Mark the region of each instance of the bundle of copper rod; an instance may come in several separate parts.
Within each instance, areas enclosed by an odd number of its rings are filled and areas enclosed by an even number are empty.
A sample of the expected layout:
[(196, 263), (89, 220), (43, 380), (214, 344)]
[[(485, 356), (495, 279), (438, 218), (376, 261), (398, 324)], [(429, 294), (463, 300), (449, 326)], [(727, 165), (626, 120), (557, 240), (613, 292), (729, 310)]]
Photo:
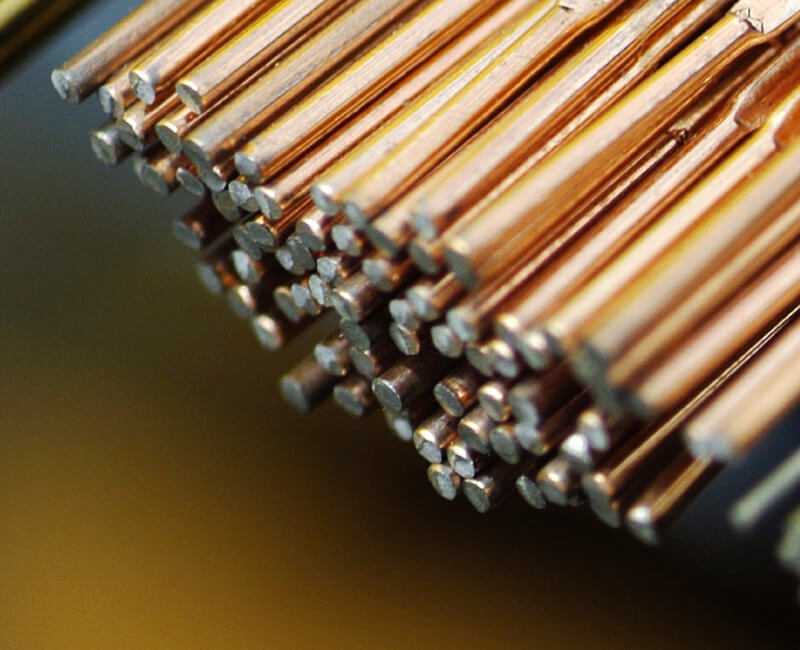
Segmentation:
[[(115, 165), (134, 152), (134, 170), (145, 186), (166, 195), (181, 187), (201, 198), (194, 210), (173, 222), (176, 238), (199, 252), (198, 273), (207, 289), (226, 298), (267, 350), (279, 348), (320, 318), (329, 324), (329, 334), (280, 382), (283, 395), (296, 409), (310, 410), (331, 396), (348, 413), (360, 417), (382, 407), (390, 427), (429, 463), (427, 474), (434, 489), (447, 500), (462, 494), (482, 513), (517, 492), (532, 506), (588, 504), (601, 520), (653, 543), (725, 464), (755, 448), (800, 398), (800, 0), (149, 0), (51, 75), (58, 94), (75, 103), (96, 91), (109, 120), (90, 137), (99, 160)], [(800, 524), (794, 521), (783, 549), (786, 565), (800, 567)]]

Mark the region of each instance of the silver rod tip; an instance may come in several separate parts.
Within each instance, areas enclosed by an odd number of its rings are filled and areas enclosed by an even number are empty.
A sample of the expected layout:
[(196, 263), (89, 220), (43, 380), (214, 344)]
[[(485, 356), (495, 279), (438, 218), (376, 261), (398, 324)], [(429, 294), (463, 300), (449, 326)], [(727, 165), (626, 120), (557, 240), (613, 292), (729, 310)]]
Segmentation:
[(486, 514), (490, 510), (492, 505), (487, 486), (486, 481), (492, 481), (486, 477), (478, 477), (464, 480), (462, 485), (462, 489), (467, 499), (474, 508), (481, 514)]
[(270, 351), (276, 351), (281, 348), (285, 341), (282, 329), (280, 325), (276, 320), (269, 316), (263, 315), (258, 315), (251, 319), (251, 326), (256, 337), (260, 344), (266, 349)]
[(51, 73), (51, 81), (55, 90), (62, 99), (70, 103), (78, 103), (80, 99), (77, 87), (74, 81), (70, 77), (69, 72), (58, 69), (54, 69)]
[(382, 406), (390, 411), (399, 412), (403, 410), (403, 404), (402, 397), (395, 387), (387, 380), (381, 377), (372, 380), (372, 389), (375, 396)]
[(146, 104), (150, 105), (154, 103), (156, 99), (156, 94), (153, 81), (142, 70), (134, 69), (129, 72), (129, 82), (134, 93), (138, 98)]
[(450, 501), (454, 500), (458, 494), (461, 484), (461, 478), (449, 467), (439, 463), (430, 465), (427, 471), (428, 480), (436, 492), (443, 498)]
[(176, 93), (183, 104), (189, 108), (194, 113), (198, 115), (203, 112), (202, 108), (202, 98), (198, 89), (194, 83), (186, 79), (181, 79), (176, 85)]
[(207, 191), (206, 187), (199, 178), (187, 169), (181, 166), (176, 172), (176, 177), (179, 183), (186, 191), (194, 196), (200, 197), (204, 197)]
[(321, 211), (330, 216), (338, 215), (340, 211), (340, 204), (335, 200), (333, 188), (323, 182), (318, 182), (311, 185), (309, 193), (313, 202)]
[(516, 487), (518, 492), (525, 502), (534, 508), (541, 510), (546, 508), (547, 504), (547, 500), (535, 481), (527, 475), (523, 474), (516, 479)]

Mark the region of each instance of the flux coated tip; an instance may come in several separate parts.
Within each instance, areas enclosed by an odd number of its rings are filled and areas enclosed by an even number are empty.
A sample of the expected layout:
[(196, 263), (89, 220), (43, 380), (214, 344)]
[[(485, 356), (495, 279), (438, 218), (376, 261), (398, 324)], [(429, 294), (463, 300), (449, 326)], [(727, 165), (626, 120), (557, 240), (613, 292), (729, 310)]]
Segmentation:
[(468, 246), (458, 238), (450, 242), (445, 250), (445, 257), (448, 267), (455, 275), (464, 286), (470, 289), (475, 289), (478, 285), (478, 278), (472, 268), (468, 258)]
[(122, 111), (118, 101), (112, 92), (110, 87), (103, 85), (98, 90), (98, 100), (103, 111), (110, 116), (119, 117)]
[(266, 251), (274, 251), (276, 243), (273, 233), (265, 225), (255, 222), (250, 222), (245, 225), (247, 236), (261, 248)]
[(457, 336), (465, 343), (474, 342), (478, 340), (480, 334), (473, 326), (470, 322), (471, 315), (470, 311), (457, 307), (452, 309), (448, 310), (446, 318), (448, 324)]
[(251, 258), (242, 250), (236, 249), (231, 254), (231, 260), (238, 277), (246, 284), (252, 284), (258, 280), (258, 272)]
[(218, 276), (210, 266), (201, 262), (196, 264), (195, 268), (198, 278), (207, 291), (213, 295), (220, 296), (224, 293), (225, 288), (222, 282)]
[(303, 313), (294, 302), (291, 291), (288, 287), (278, 287), (273, 293), (273, 298), (278, 309), (292, 322), (297, 323), (302, 319)]
[(465, 413), (465, 408), (454, 388), (454, 387), (444, 382), (439, 382), (434, 387), (433, 391), (434, 397), (438, 404), (448, 413), (456, 417), (462, 417)]
[(300, 219), (295, 226), (295, 232), (303, 244), (312, 251), (322, 252), (326, 249), (325, 233), (320, 225), (316, 221), (304, 219)]
[[(214, 192), (220, 193), (224, 193), (227, 187), (227, 180), (219, 175), (212, 169), (203, 169), (200, 173), (202, 181), (210, 189)], [(195, 163), (199, 170), (201, 167)], [(233, 202), (232, 205), (236, 206)]]
[(355, 417), (363, 417), (367, 411), (367, 406), (360, 400), (345, 386), (338, 384), (333, 388), (333, 397), (335, 402), (347, 413)]
[(413, 211), (412, 217), (415, 228), (420, 235), (428, 240), (432, 240), (438, 237), (439, 234), (426, 211), (419, 206)]
[(357, 322), (361, 320), (361, 311), (353, 296), (343, 291), (337, 289), (332, 292), (331, 298), (333, 303), (333, 307), (342, 318)]
[(213, 162), (207, 154), (203, 150), (202, 145), (189, 138), (183, 140), (182, 146), (182, 150), (200, 171), (209, 171), (213, 166)]
[(576, 472), (583, 473), (590, 471), (594, 465), (594, 457), (592, 453), (592, 449), (587, 437), (582, 432), (575, 432), (567, 437), (560, 446), (560, 453), (566, 459)]

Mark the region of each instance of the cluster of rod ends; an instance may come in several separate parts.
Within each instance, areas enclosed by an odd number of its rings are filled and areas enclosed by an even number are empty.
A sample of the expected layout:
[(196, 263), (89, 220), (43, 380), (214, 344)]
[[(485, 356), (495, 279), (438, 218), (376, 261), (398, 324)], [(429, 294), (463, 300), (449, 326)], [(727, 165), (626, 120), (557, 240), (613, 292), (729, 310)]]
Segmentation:
[[(113, 165), (136, 150), (134, 169), (145, 185), (165, 195), (181, 186), (203, 200), (173, 225), (176, 237), (202, 254), (197, 267), (204, 284), (250, 322), (263, 347), (274, 350), (319, 320), (333, 331), (280, 383), (287, 401), (305, 412), (330, 396), (349, 413), (361, 417), (382, 406), (391, 428), (429, 462), (429, 482), (447, 500), (463, 493), (481, 513), (516, 491), (532, 506), (588, 504), (601, 519), (653, 543), (727, 461), (751, 450), (800, 399), (800, 92), (800, 0), (678, 0), (668, 1), (442, 0), (150, 0), (52, 74), (59, 95), (76, 102), (96, 91), (111, 121), (91, 135), (99, 159)], [(756, 519), (800, 474), (797, 467), (749, 515)], [(781, 547), (787, 565), (800, 566), (800, 535), (795, 531)]]

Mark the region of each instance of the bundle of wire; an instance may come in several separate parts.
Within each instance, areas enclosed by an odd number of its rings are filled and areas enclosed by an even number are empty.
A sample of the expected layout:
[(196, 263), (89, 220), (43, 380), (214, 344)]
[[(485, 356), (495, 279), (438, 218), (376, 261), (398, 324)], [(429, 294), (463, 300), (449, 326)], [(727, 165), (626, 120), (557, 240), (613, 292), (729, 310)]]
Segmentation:
[[(310, 410), (330, 396), (354, 417), (382, 407), (392, 430), (427, 460), (430, 484), (447, 500), (462, 494), (483, 513), (517, 492), (534, 507), (587, 504), (603, 520), (653, 543), (725, 463), (752, 450), (800, 398), (800, 0), (149, 0), (51, 75), (60, 96), (77, 102), (96, 91), (110, 121), (90, 136), (97, 157), (112, 165), (136, 151), (133, 168), (145, 186), (165, 195), (181, 186), (201, 198), (196, 208), (173, 223), (176, 238), (200, 252), (199, 276), (212, 293), (224, 295), (268, 350), (279, 348), (320, 318), (330, 333), (280, 382), (283, 395), (297, 409)], [(737, 505), (736, 520), (746, 527), (800, 479), (798, 454)], [(800, 514), (789, 518), (779, 556), (800, 574)]]

